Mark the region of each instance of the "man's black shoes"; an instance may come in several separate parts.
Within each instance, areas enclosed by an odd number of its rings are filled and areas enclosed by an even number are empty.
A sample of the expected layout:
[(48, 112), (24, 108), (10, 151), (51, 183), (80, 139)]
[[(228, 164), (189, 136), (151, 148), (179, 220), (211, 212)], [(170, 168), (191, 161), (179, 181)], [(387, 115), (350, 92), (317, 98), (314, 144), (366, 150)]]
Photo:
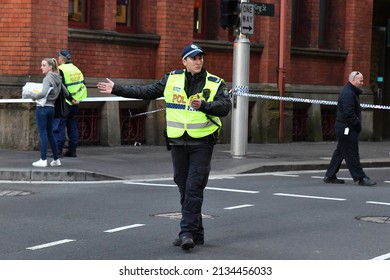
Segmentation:
[[(180, 240), (182, 239), (178, 238), (176, 239), (171, 243), (175, 246), (181, 246), (182, 241)], [(204, 240), (193, 239), (195, 245), (202, 245), (204, 244)]]
[(334, 177), (329, 177), (325, 176), (323, 180), (325, 183), (338, 184), (344, 184), (345, 182), (344, 180), (340, 179), (339, 180), (336, 176)]
[(77, 157), (76, 151), (74, 150), (69, 150), (65, 152), (64, 156), (69, 157)]
[(372, 186), (376, 185), (376, 182), (371, 180), (369, 177), (365, 177), (359, 180), (359, 185), (364, 186)]
[(181, 243), (180, 245), (183, 250), (188, 250), (194, 248), (195, 244), (192, 238), (187, 236), (184, 236), (179, 239), (181, 239)]

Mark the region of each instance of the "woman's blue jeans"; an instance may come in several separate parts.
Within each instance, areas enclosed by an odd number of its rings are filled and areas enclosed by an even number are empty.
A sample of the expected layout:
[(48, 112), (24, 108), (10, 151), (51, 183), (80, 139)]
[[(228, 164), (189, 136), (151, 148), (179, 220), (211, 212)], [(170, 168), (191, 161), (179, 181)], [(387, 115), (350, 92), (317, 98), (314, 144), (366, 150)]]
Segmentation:
[(43, 107), (37, 106), (36, 111), (36, 118), (39, 136), (41, 148), (41, 159), (46, 161), (47, 157), (47, 153), (48, 143), (49, 141), (53, 154), (54, 161), (58, 159), (58, 149), (55, 137), (53, 133), (54, 108), (55, 107), (47, 106)]

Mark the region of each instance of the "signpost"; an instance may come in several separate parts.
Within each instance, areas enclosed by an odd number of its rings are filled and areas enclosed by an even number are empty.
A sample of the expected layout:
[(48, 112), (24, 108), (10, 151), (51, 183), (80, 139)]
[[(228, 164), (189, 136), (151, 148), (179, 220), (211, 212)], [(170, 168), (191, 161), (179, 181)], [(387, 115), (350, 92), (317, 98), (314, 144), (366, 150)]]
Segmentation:
[(253, 35), (254, 31), (254, 5), (250, 3), (241, 3), (240, 23), (241, 29), (241, 33), (245, 35)]
[(274, 16), (274, 4), (258, 3), (251, 3), (254, 5), (254, 9), (255, 15), (268, 16)]
[[(240, 20), (237, 29), (239, 32), (234, 42), (233, 55), (233, 89), (240, 89), (244, 93), (249, 93), (249, 75), (250, 53), (250, 42), (247, 35), (254, 35), (254, 15), (269, 16), (274, 16), (274, 4), (253, 3), (249, 3), (248, 0), (240, 0)], [(249, 96), (238, 96), (234, 95), (233, 97), (231, 141), (231, 154), (233, 158), (242, 158), (246, 157), (247, 151), (248, 127), (248, 112)]]

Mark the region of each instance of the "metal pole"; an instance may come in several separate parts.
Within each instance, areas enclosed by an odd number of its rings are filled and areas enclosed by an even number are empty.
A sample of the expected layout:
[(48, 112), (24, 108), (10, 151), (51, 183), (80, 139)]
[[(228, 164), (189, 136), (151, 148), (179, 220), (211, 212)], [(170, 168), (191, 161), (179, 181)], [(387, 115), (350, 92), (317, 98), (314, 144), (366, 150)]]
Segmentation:
[[(280, 0), (280, 26), (279, 37), (280, 35), (279, 44), (279, 59), (278, 76), (278, 80), (279, 94), (282, 98), (285, 94), (285, 61), (284, 63), (285, 55), (285, 42), (286, 34), (285, 36), (286, 28), (286, 18), (285, 20), (286, 14), (286, 5), (285, 0)], [(284, 104), (282, 100), (279, 103), (279, 143), (282, 143), (284, 139)]]
[[(231, 140), (231, 154), (233, 158), (242, 158), (246, 157), (247, 153), (248, 125), (248, 111), (249, 97), (239, 96), (234, 95), (233, 98)], [(249, 74), (250, 42), (246, 35), (241, 34), (237, 37), (234, 43), (233, 56), (233, 89), (237, 88), (244, 92), (249, 92)]]

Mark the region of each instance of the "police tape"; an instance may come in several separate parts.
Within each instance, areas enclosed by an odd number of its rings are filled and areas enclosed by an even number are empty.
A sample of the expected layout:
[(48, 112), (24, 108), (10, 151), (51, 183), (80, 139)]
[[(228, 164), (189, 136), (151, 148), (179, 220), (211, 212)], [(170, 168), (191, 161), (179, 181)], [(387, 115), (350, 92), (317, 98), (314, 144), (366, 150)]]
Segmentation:
[[(235, 96), (240, 96), (247, 97), (277, 101), (294, 102), (305, 103), (336, 106), (337, 105), (337, 101), (324, 100), (304, 98), (289, 97), (283, 96), (279, 96), (259, 94), (255, 94), (249, 93), (249, 86), (240, 86), (236, 85), (228, 92)], [(88, 97), (82, 101), (85, 102), (95, 102), (118, 101), (139, 101), (139, 99), (119, 97)], [(390, 110), (390, 106), (383, 105), (365, 104), (359, 104), (364, 109), (373, 109)], [(35, 102), (30, 99), (0, 99), (0, 103), (24, 103)], [(165, 108), (161, 108), (163, 109), (159, 109), (136, 114), (133, 115), (129, 109), (130, 117), (136, 117), (144, 115), (152, 114), (157, 112), (165, 110)], [(158, 100), (162, 99), (164, 98), (160, 98)]]
[(166, 108), (160, 108), (162, 109), (158, 109), (150, 111), (134, 114), (132, 114), (131, 109), (127, 110), (129, 111), (129, 114), (130, 118), (137, 117), (145, 115), (154, 114), (152, 113), (157, 113), (157, 112), (166, 110)]
[[(272, 95), (254, 94), (249, 93), (249, 88), (245, 86), (236, 86), (230, 90), (230, 93), (234, 96), (239, 96), (271, 100), (278, 101), (279, 101), (306, 103), (324, 105), (332, 105), (336, 106), (338, 102), (337, 101), (323, 100), (316, 99), (300, 98), (293, 97), (277, 96)], [(365, 109), (375, 109), (390, 110), (390, 106), (383, 105), (365, 104), (360, 104), (361, 107)]]

